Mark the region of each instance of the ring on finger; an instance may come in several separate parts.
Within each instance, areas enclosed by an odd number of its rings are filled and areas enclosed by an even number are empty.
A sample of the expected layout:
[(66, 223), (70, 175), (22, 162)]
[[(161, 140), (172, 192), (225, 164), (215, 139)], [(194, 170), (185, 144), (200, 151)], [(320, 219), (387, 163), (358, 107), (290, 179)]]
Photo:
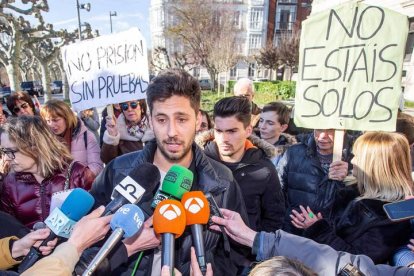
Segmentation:
[(306, 221), (306, 217), (303, 217), (303, 220), (300, 222), (304, 223)]

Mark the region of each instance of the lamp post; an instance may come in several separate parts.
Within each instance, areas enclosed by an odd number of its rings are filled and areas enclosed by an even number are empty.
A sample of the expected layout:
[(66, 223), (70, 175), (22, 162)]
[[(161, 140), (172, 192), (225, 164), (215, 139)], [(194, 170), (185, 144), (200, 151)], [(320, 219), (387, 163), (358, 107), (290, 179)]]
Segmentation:
[(90, 3), (84, 4), (79, 4), (79, 0), (76, 0), (77, 6), (78, 23), (78, 30), (79, 38), (80, 42), (82, 40), (81, 31), (81, 26), (80, 13), (80, 9), (84, 9), (89, 12), (91, 8), (91, 7)]
[(110, 10), (109, 16), (110, 14), (110, 26), (111, 34), (113, 32), (112, 23), (112, 16), (117, 16), (117, 12), (116, 11), (112, 12)]

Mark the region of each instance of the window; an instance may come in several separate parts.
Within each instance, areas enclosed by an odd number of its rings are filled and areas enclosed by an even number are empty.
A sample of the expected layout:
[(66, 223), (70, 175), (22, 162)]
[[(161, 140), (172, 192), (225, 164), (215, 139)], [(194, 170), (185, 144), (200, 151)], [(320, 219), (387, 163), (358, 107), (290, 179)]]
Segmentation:
[(250, 63), (248, 69), (248, 76), (250, 77), (254, 77), (255, 73), (255, 63)]
[(234, 67), (230, 69), (230, 77), (232, 78), (237, 76), (237, 69), (238, 68)]
[(262, 46), (262, 36), (260, 35), (250, 35), (249, 40), (249, 49), (260, 49)]
[(194, 69), (193, 67), (193, 76), (197, 78), (200, 76), (200, 68), (199, 67), (195, 67)]
[(252, 8), (250, 12), (250, 23), (249, 25), (251, 29), (262, 29), (263, 13), (263, 11), (264, 10)]
[(276, 30), (292, 30), (294, 24), (296, 20), (296, 6), (293, 6), (281, 5), (277, 7), (276, 18)]
[(240, 13), (242, 12), (238, 11), (235, 11), (233, 17), (233, 24), (236, 28), (240, 28), (241, 24), (239, 23), (241, 22), (240, 17), (241, 19)]

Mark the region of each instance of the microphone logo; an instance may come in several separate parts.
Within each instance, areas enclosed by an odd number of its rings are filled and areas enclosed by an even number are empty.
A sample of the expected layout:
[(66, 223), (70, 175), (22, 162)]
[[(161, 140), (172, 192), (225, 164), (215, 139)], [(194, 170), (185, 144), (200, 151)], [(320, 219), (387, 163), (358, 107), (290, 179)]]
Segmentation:
[(179, 207), (177, 205), (170, 203), (168, 204), (166, 204), (160, 207), (159, 212), (163, 217), (170, 221), (175, 219), (181, 215), (181, 211)]
[(192, 197), (188, 199), (187, 199), (184, 204), (184, 208), (190, 212), (194, 214), (196, 214), (205, 206), (204, 201), (197, 197)]

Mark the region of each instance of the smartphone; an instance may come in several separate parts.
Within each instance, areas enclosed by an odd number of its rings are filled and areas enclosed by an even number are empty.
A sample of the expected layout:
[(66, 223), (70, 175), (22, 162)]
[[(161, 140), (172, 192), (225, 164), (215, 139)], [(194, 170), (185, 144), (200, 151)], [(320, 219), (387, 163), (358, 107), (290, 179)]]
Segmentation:
[(410, 199), (391, 203), (385, 204), (384, 203), (383, 208), (389, 219), (393, 221), (400, 221), (407, 220), (413, 218), (414, 218), (414, 198)]

